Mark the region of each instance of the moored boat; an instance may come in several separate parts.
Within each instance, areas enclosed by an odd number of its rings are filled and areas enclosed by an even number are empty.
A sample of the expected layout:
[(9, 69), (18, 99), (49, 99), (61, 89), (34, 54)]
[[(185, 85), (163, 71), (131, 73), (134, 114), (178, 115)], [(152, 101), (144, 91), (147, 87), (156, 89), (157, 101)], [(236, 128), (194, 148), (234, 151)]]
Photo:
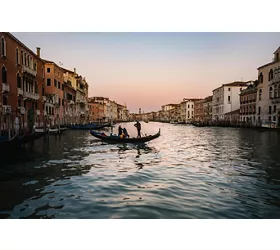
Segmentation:
[(106, 135), (104, 132), (102, 133), (92, 130), (90, 130), (90, 134), (95, 137), (104, 141), (104, 142), (111, 143), (143, 143), (148, 142), (157, 138), (160, 136), (160, 128), (158, 132), (159, 133), (153, 134), (155, 135), (150, 135), (143, 137), (121, 138), (116, 135)]

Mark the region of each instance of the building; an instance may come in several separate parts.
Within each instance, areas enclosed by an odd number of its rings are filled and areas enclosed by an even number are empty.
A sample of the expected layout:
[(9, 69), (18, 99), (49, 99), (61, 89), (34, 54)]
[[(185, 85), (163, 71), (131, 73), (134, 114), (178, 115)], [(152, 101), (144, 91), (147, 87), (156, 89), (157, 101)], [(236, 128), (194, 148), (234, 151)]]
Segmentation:
[(180, 122), (183, 122), (188, 123), (193, 121), (194, 117), (194, 102), (202, 99), (184, 98), (182, 102), (180, 104)]
[(212, 119), (212, 97), (214, 96), (209, 96), (205, 98), (204, 101), (203, 107), (204, 113), (204, 122), (210, 122)]
[(242, 90), (240, 94), (240, 121), (243, 122), (249, 123), (253, 125), (256, 125), (256, 109), (257, 95), (257, 91), (258, 81), (253, 82), (255, 83), (249, 85), (246, 89)]
[(280, 46), (274, 53), (273, 61), (258, 68), (258, 79), (259, 83), (257, 87), (257, 124), (264, 124), (270, 122), (277, 123), (277, 126), (280, 126), (280, 60), (279, 56), (280, 52)]
[[(63, 74), (64, 74), (63, 70), (57, 64), (53, 62), (48, 60), (44, 60), (45, 64), (44, 63), (45, 69), (45, 76), (44, 93), (45, 93), (47, 97), (46, 96), (47, 101), (45, 107), (45, 111), (47, 111), (47, 119), (49, 124), (54, 125), (59, 125), (64, 123), (64, 105), (63, 101), (64, 97), (63, 88), (64, 78)], [(49, 113), (50, 109), (55, 111), (51, 113)]]
[(204, 99), (200, 99), (202, 100), (198, 100), (194, 101), (194, 121), (199, 122), (203, 122), (204, 120)]
[[(43, 126), (43, 99), (42, 95), (44, 79), (44, 62), (40, 57), (40, 49), (37, 47), (37, 54), (35, 53), (11, 34), (7, 32), (0, 32), (0, 66), (1, 64), (0, 75), (1, 82), (0, 91), (0, 118), (3, 122), (2, 127), (2, 128), (6, 129), (8, 120), (13, 122), (16, 116), (19, 118), (21, 127), (29, 125), (30, 130), (32, 128), (33, 124), (39, 126)], [(7, 117), (3, 120), (2, 120), (2, 116)]]
[(217, 88), (213, 90), (212, 109), (212, 120), (217, 121), (226, 119), (225, 118), (225, 114), (236, 110), (240, 108), (240, 99), (239, 95), (243, 89), (248, 87), (247, 86), (253, 82), (243, 82), (235, 81), (235, 82), (224, 84), (220, 87)]
[[(80, 75), (77, 75), (76, 78), (76, 116), (80, 123), (88, 122), (89, 118), (88, 98), (88, 85), (85, 78)], [(75, 75), (76, 73), (76, 68), (74, 71)]]
[(230, 123), (231, 124), (238, 124), (240, 119), (240, 109), (238, 109), (227, 113), (225, 113), (225, 117), (224, 120)]

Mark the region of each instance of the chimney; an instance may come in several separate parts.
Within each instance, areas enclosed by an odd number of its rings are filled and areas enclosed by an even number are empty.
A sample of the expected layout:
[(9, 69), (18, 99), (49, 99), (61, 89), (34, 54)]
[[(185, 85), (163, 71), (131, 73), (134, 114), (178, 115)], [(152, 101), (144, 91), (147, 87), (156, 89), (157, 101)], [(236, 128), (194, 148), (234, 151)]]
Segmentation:
[(76, 68), (74, 68), (74, 72), (76, 75)]
[(37, 51), (37, 55), (40, 59), (40, 48), (38, 47), (36, 47)]

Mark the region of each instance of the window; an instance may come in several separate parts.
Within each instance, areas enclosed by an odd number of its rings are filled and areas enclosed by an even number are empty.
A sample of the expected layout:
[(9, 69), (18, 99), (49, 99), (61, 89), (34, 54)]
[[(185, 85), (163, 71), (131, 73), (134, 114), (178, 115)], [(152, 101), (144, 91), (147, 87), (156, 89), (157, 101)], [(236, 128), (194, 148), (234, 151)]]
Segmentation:
[(261, 107), (258, 107), (258, 115), (260, 115), (261, 111)]
[(24, 60), (23, 51), (21, 49), (21, 63), (23, 66)]
[(228, 92), (229, 91), (232, 89), (228, 88)]
[(6, 42), (4, 37), (1, 37), (1, 56), (6, 57)]
[(242, 88), (240, 88), (240, 93), (242, 90)]
[(37, 72), (37, 63), (38, 62), (34, 61), (34, 65), (33, 69)]
[(54, 82), (54, 86), (57, 87), (57, 80), (55, 78)]
[(2, 83), (7, 83), (7, 71), (5, 67), (3, 65), (2, 67)]
[(58, 87), (60, 90), (60, 82), (58, 82)]
[(273, 107), (273, 111), (275, 114), (276, 110), (276, 105), (274, 105)]
[(263, 83), (263, 74), (261, 72), (259, 75), (259, 82), (262, 83)]
[(49, 77), (47, 80), (47, 86), (51, 86), (51, 79)]
[(18, 72), (17, 77), (17, 87), (20, 88), (21, 88), (21, 78)]
[(42, 96), (45, 96), (45, 91), (43, 86), (42, 89)]
[(279, 59), (279, 54), (278, 52), (275, 56), (276, 61), (280, 60)]
[(269, 114), (271, 114), (272, 110), (272, 106), (269, 106)]
[(262, 91), (262, 89), (260, 89), (259, 92), (259, 101), (261, 101)]
[(269, 98), (273, 98), (272, 93), (272, 87), (270, 87), (269, 90)]
[(47, 73), (50, 73), (50, 68), (47, 68)]
[(273, 116), (273, 121), (276, 121), (276, 116)]
[(228, 96), (228, 102), (232, 101), (231, 100), (230, 96)]
[(16, 50), (16, 64), (19, 64), (19, 51), (17, 47)]
[(18, 103), (18, 107), (21, 107), (21, 102), (22, 102), (19, 98)]
[(190, 105), (188, 103), (188, 108), (190, 108)]
[(26, 52), (25, 54), (24, 52), (24, 64), (26, 67), (27, 63)]
[(270, 117), (269, 115), (268, 120), (271, 121), (271, 116)]
[(7, 96), (3, 95), (2, 100), (3, 105), (8, 105), (8, 100)]
[(193, 109), (193, 104), (192, 107)]
[(269, 78), (268, 76), (269, 80), (268, 78), (269, 81), (273, 79), (273, 70), (272, 68), (269, 72)]

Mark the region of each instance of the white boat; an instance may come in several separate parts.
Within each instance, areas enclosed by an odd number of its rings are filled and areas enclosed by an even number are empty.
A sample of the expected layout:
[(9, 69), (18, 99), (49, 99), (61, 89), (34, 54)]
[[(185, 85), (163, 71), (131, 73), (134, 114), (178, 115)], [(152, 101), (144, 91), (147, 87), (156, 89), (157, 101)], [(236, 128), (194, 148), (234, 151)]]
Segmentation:
[(59, 129), (57, 128), (49, 128), (49, 134), (58, 134)]

